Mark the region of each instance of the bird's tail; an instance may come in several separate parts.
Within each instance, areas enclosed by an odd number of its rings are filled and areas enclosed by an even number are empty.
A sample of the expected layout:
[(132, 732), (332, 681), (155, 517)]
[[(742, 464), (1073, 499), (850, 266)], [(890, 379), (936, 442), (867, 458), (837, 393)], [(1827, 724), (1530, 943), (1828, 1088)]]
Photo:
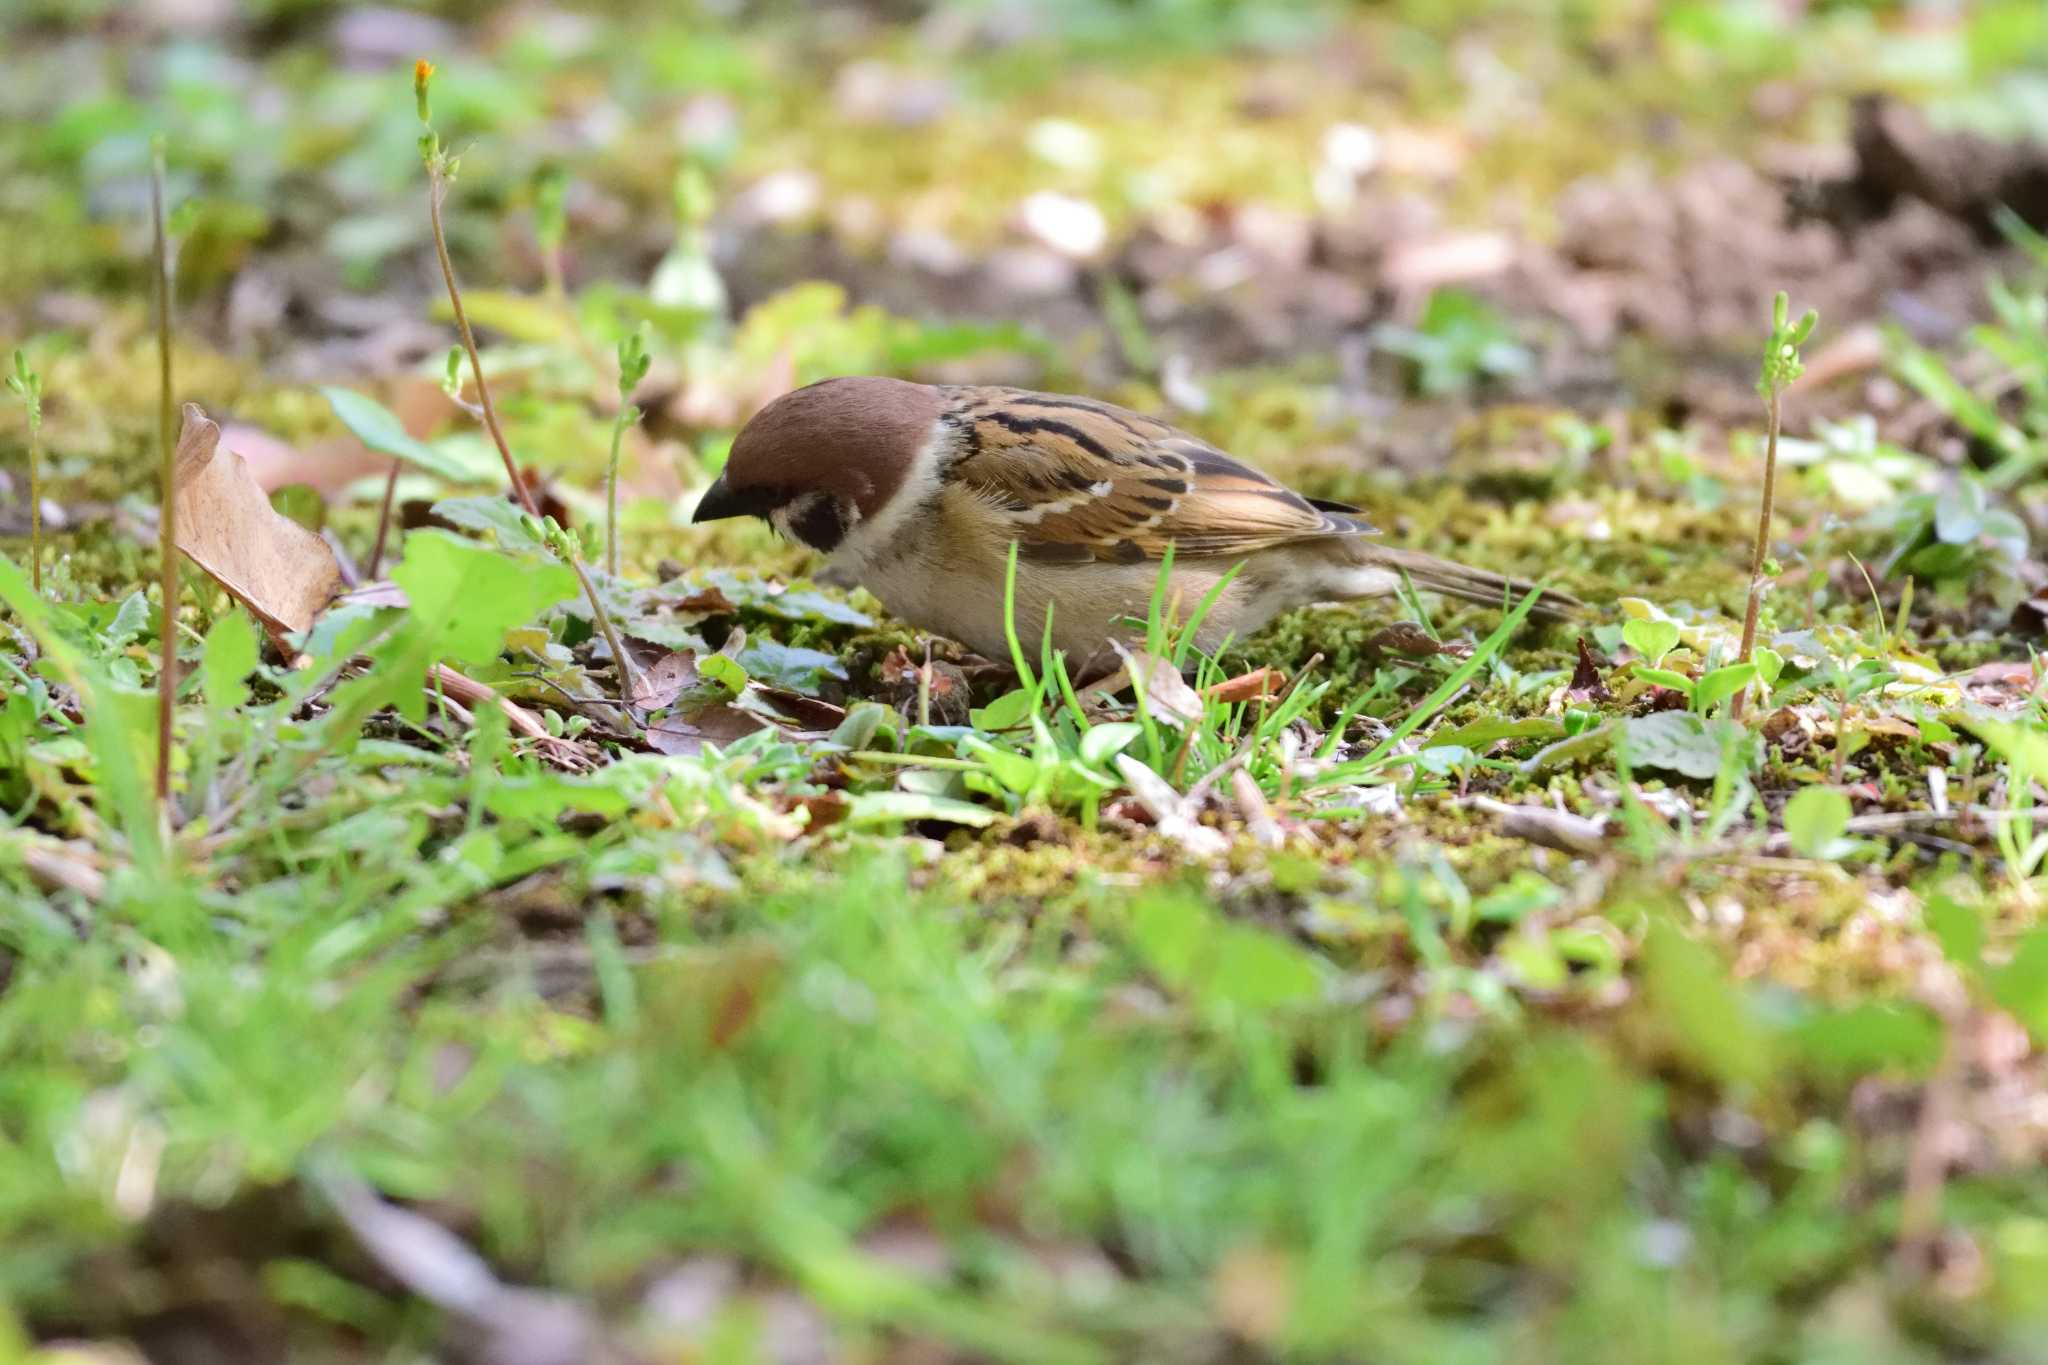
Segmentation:
[[(1381, 545), (1373, 547), (1372, 560), (1404, 575), (1415, 587), (1463, 600), (1510, 609), (1539, 585), (1417, 551)], [(1544, 587), (1531, 614), (1551, 619), (1564, 619), (1583, 614), (1585, 604), (1568, 594)]]

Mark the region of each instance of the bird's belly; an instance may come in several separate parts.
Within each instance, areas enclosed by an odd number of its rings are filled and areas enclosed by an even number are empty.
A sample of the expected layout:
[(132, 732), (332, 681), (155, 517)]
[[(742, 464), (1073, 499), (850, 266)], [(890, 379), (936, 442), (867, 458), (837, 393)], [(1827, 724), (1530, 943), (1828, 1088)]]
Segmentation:
[[(1075, 673), (1097, 672), (1115, 662), (1112, 640), (1129, 648), (1141, 646), (1160, 568), (1156, 562), (1133, 564), (1041, 565), (1025, 560), (1018, 564), (1015, 589), (1016, 634), (1029, 662), (1036, 664), (1050, 613), (1053, 647), (1063, 652)], [(859, 580), (894, 615), (920, 629), (951, 638), (987, 657), (1007, 661), (1009, 650), (1005, 628), (1005, 586), (1001, 563), (989, 568), (911, 553), (860, 567)], [(1252, 571), (1254, 564), (1232, 581), (1206, 613), (1196, 641), (1204, 650), (1218, 649), (1226, 638), (1243, 639), (1282, 611), (1301, 604), (1300, 596)], [(1195, 560), (1176, 566), (1166, 596), (1167, 615), (1175, 622), (1186, 622), (1230, 566), (1229, 561)]]

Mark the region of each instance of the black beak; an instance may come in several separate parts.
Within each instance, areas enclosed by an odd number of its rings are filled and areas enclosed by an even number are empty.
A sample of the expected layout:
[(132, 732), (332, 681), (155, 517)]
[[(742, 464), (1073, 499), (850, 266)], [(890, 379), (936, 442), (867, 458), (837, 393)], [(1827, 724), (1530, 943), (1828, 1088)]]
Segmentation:
[(693, 514), (693, 524), (744, 516), (765, 516), (788, 500), (784, 490), (768, 488), (737, 490), (730, 488), (722, 476), (712, 482), (702, 497)]

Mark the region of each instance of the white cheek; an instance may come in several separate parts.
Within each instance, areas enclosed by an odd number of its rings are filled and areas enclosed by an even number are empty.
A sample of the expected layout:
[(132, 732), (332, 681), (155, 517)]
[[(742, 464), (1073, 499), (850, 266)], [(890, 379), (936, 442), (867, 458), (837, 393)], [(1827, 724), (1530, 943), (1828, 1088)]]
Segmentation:
[(929, 435), (914, 456), (901, 487), (870, 519), (854, 519), (832, 560), (834, 566), (858, 575), (869, 565), (896, 554), (916, 540), (919, 531), (909, 524), (914, 516), (929, 503), (939, 489), (942, 458), (950, 433), (943, 423), (935, 420)]

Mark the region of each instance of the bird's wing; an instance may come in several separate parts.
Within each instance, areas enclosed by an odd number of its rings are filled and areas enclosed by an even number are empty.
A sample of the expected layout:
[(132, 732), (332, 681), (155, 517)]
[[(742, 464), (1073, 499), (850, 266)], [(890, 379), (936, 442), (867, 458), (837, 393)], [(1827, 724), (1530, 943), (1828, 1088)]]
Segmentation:
[(1177, 555), (1241, 555), (1288, 542), (1373, 533), (1371, 525), (1337, 505), (1318, 506), (1246, 464), (1167, 424), (1094, 400), (1005, 389), (959, 388), (942, 420), (955, 433), (955, 456), (946, 473), (1011, 524), (1022, 554), (1045, 562), (1138, 561), (1160, 558), (1172, 545)]

